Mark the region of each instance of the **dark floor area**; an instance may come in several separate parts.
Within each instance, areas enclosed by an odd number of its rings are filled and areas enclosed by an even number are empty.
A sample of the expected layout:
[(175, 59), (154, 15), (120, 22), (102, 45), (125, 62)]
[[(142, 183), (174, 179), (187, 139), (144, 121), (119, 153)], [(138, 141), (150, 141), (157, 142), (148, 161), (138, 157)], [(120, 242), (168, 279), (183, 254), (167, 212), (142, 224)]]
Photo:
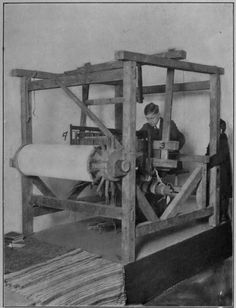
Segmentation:
[(56, 245), (42, 241), (38, 239), (33, 235), (28, 237), (24, 240), (25, 244), (25, 247), (19, 248), (11, 248), (5, 243), (4, 250), (4, 273), (6, 274), (20, 270), (25, 268), (29, 266), (44, 262), (55, 257), (66, 253), (72, 249), (64, 246)]
[(231, 257), (196, 275), (179, 283), (161, 294), (144, 305), (147, 306), (217, 306), (232, 306), (233, 294), (232, 279), (233, 281), (233, 262)]

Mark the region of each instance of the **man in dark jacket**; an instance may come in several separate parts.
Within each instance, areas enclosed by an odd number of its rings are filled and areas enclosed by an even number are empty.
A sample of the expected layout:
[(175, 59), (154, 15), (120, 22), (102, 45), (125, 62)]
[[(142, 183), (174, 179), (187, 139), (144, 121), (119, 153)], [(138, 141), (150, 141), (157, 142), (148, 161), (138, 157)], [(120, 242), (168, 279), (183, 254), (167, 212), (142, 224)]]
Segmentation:
[[(220, 131), (219, 146), (218, 153), (210, 157), (209, 169), (215, 166), (220, 166), (220, 220), (223, 221), (228, 218), (228, 208), (229, 200), (232, 196), (232, 184), (231, 167), (230, 154), (227, 135), (225, 134), (226, 126), (226, 122), (220, 118)], [(208, 146), (206, 155), (209, 155), (209, 144)], [(208, 183), (208, 197), (209, 195), (209, 181)]]
[[(159, 110), (159, 106), (153, 103), (149, 103), (144, 110), (145, 117), (147, 121), (142, 127), (139, 131), (146, 131), (151, 138), (151, 140), (162, 140), (163, 124), (163, 119), (160, 114)], [(166, 196), (153, 194), (154, 193), (146, 193), (145, 195), (147, 199), (153, 208), (159, 218), (167, 206), (167, 200)], [(179, 141), (179, 149), (181, 149), (185, 142), (185, 138), (183, 134), (179, 131), (174, 121), (170, 121), (170, 141)], [(137, 209), (136, 215), (138, 223), (143, 221), (143, 217), (140, 212), (138, 208)], [(169, 159), (175, 159), (179, 151), (173, 151), (169, 153)], [(159, 174), (163, 180), (166, 175), (166, 171), (164, 169), (163, 171), (159, 170)], [(177, 169), (182, 169), (182, 164), (178, 161)], [(155, 152), (155, 157), (160, 156), (161, 150)], [(142, 171), (137, 171), (143, 175)], [(162, 147), (164, 148), (164, 143)]]
[[(141, 131), (147, 131), (150, 135), (153, 141), (154, 140), (162, 140), (163, 123), (163, 119), (160, 114), (159, 110), (159, 106), (152, 102), (145, 106), (144, 112), (147, 123), (144, 124), (140, 130)], [(179, 150), (182, 148), (185, 142), (185, 138), (183, 134), (179, 131), (174, 121), (172, 120), (171, 119), (170, 126), (170, 140), (173, 141), (178, 141), (179, 143)], [(170, 153), (169, 158), (174, 158), (177, 152), (174, 152)]]

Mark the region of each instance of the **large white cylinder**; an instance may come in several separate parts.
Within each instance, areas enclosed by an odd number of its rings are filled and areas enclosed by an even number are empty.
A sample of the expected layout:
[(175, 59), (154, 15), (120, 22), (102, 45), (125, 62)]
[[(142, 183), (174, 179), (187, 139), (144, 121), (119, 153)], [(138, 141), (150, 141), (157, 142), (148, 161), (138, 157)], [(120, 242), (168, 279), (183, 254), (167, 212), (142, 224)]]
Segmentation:
[(74, 180), (89, 181), (93, 181), (88, 169), (90, 156), (94, 151), (94, 146), (90, 145), (63, 145), (55, 144), (57, 145), (37, 144), (31, 144), (25, 146), (17, 153), (16, 158), (16, 164), (18, 168), (24, 175), (31, 176), (39, 176)]

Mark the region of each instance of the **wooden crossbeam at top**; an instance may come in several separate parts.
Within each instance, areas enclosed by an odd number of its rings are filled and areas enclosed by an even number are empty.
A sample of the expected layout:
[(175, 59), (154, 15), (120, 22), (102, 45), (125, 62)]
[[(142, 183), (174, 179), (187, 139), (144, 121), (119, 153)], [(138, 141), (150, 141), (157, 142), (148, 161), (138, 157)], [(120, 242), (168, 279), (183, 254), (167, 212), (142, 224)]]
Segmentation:
[(150, 55), (152, 56), (155, 56), (167, 58), (171, 59), (180, 60), (186, 59), (187, 54), (185, 50), (169, 49), (166, 51), (154, 54)]
[[(11, 71), (11, 75), (17, 77), (29, 77), (39, 79), (52, 79), (56, 77), (65, 77), (65, 76), (81, 74), (97, 72), (110, 70), (121, 69), (123, 68), (123, 62), (121, 61), (108, 61), (110, 62), (105, 62), (96, 64), (86, 63), (82, 66), (76, 69), (68, 71), (66, 71), (63, 73), (54, 73), (43, 71), (34, 70), (18, 69), (14, 69)], [(182, 50), (170, 49), (168, 51), (155, 54), (151, 55), (152, 56), (156, 56), (164, 58), (174, 59), (178, 60), (187, 58), (186, 57), (186, 51)]]
[[(54, 79), (60, 77), (66, 82), (67, 86), (72, 86), (79, 85), (84, 82), (80, 75), (74, 76), (69, 75), (66, 78), (65, 75), (49, 73), (45, 72), (38, 71), (34, 71), (19, 69), (14, 69), (12, 72), (12, 76), (20, 77), (29, 76), (38, 76), (34, 78), (49, 79)], [(210, 83), (209, 79), (204, 81), (193, 82), (175, 83), (173, 86), (173, 92), (199, 91), (210, 90)], [(45, 81), (41, 80), (37, 80), (35, 81), (29, 82), (29, 90), (32, 91), (37, 90), (57, 88), (59, 87), (54, 81), (46, 80)], [(166, 84), (161, 84), (162, 85), (143, 86), (143, 95), (154, 94), (161, 94), (166, 92)], [(118, 75), (122, 72), (120, 70), (116, 70), (112, 76), (115, 80), (113, 82), (107, 80), (110, 78), (110, 74), (106, 77), (107, 74), (105, 74), (101, 83), (113, 85), (117, 84), (119, 82), (123, 83), (120, 76)], [(100, 74), (94, 73), (96, 74), (92, 74), (93, 79), (90, 83), (99, 83)]]
[(144, 54), (121, 50), (122, 51), (117, 51), (115, 54), (115, 59), (119, 61), (134, 61), (142, 64), (160, 67), (170, 68), (174, 69), (194, 72), (212, 74), (224, 74), (224, 69), (220, 67), (200, 64), (190, 62), (174, 60), (175, 59), (170, 59), (163, 57), (156, 56), (156, 55), (152, 56)]
[(119, 69), (123, 68), (123, 64), (122, 61), (109, 61), (111, 62), (106, 62), (97, 64), (93, 64), (87, 63), (81, 67), (78, 67), (77, 69), (69, 71), (65, 71), (64, 74), (68, 75), (72, 75), (77, 74), (88, 72), (88, 73), (95, 72), (104, 71), (108, 70)]

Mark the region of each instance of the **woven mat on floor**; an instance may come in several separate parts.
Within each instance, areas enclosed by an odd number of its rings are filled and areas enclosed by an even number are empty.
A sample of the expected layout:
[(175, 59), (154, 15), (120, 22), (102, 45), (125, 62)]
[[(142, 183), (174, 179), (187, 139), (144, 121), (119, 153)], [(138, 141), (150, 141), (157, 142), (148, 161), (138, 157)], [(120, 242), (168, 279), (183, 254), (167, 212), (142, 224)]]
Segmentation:
[(22, 295), (35, 305), (61, 306), (84, 305), (125, 305), (124, 279), (123, 268), (121, 264), (111, 262), (93, 254), (87, 252), (81, 249), (77, 249), (70, 252), (42, 263), (38, 264), (16, 272), (5, 275), (5, 284), (18, 293)]

